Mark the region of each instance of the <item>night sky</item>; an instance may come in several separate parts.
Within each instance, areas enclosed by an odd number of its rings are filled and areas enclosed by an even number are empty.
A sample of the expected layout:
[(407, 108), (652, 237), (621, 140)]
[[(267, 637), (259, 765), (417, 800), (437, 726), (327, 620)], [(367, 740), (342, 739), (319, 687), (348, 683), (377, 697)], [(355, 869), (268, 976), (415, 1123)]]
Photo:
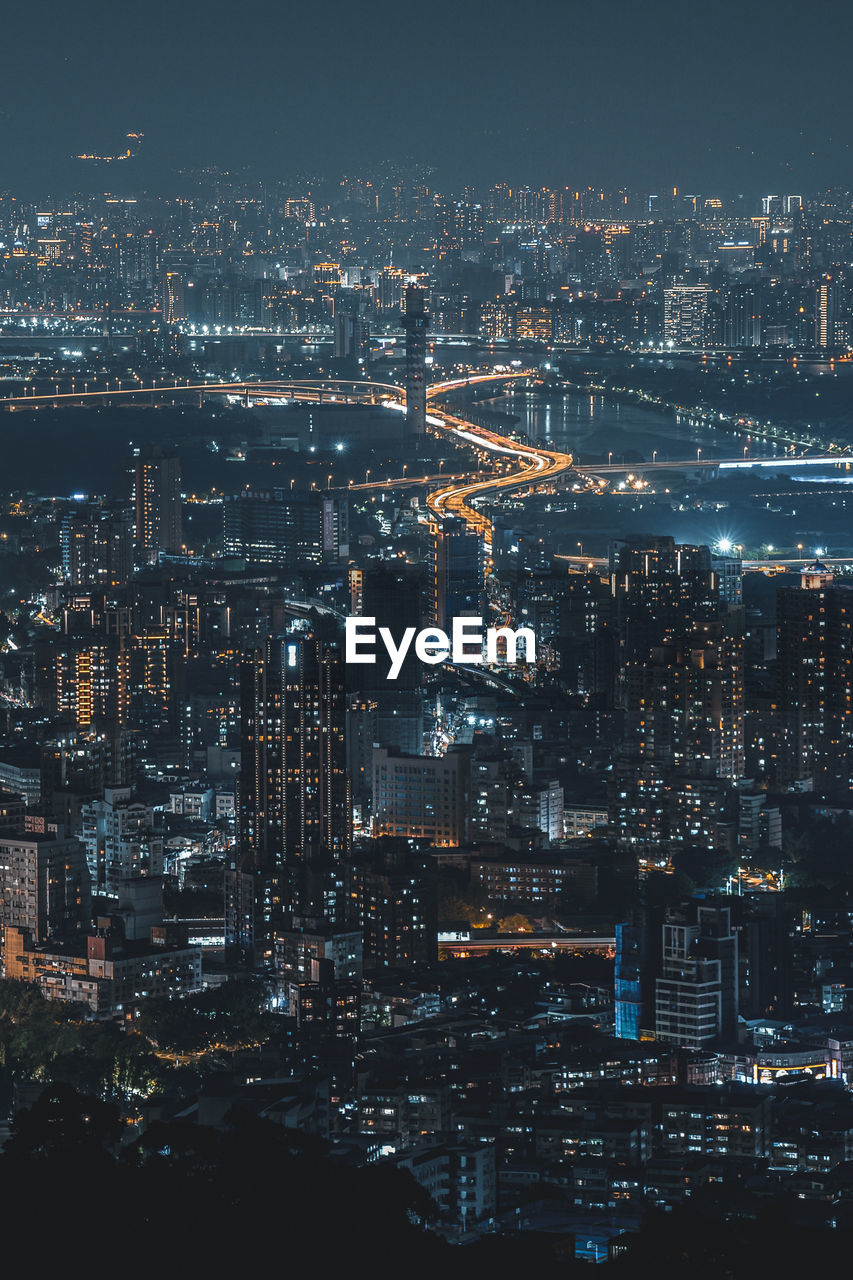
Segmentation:
[[(76, 186), (168, 185), (177, 168), (216, 164), (270, 178), (305, 171), (332, 175), (410, 157), (436, 167), (435, 184), (490, 181), (680, 187), (721, 193), (811, 190), (850, 183), (853, 100), (849, 85), (853, 11), (846, 1), (700, 3), (552, 0), (448, 0), (343, 2), (151, 0), (145, 4), (47, 0), (43, 5), (7, 7), (3, 21), (4, 72), (0, 102), (0, 186), (35, 195)], [(130, 129), (145, 132), (144, 151), (134, 166), (110, 166), (109, 178), (69, 159), (77, 151), (114, 149)]]

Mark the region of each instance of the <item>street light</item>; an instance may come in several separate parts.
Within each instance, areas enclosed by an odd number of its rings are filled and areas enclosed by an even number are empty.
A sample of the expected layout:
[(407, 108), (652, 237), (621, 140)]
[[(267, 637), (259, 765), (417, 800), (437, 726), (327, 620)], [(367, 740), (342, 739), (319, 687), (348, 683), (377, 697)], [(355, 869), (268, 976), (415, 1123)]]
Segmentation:
[(700, 461), (702, 449), (701, 448), (697, 448), (697, 463)]
[(371, 469), (367, 468), (365, 472), (365, 484), (369, 483), (369, 478), (371, 473)]
[(657, 451), (658, 450), (653, 450), (652, 458), (653, 460), (653, 464), (656, 463)]
[(608, 454), (608, 465), (612, 465), (613, 451), (609, 451)]

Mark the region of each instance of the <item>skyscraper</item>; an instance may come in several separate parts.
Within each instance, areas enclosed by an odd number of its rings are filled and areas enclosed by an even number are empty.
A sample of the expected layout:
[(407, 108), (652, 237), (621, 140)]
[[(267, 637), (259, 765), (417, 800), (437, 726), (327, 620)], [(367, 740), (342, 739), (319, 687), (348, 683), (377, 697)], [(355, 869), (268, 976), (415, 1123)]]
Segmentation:
[(720, 622), (704, 624), (682, 640), (654, 648), (646, 661), (631, 663), (627, 675), (626, 744), (629, 755), (682, 771), (685, 775), (737, 779), (743, 775), (743, 674), (742, 641), (735, 629)]
[(484, 578), (484, 552), (480, 533), (470, 529), (460, 519), (448, 518), (440, 525), (433, 525), (433, 596), (429, 613), (437, 626), (443, 628), (456, 616), (479, 615)]
[(186, 314), (185, 302), (184, 279), (179, 272), (172, 270), (167, 270), (164, 275), (162, 287), (162, 309), (163, 319), (166, 324), (172, 325), (185, 318)]
[(834, 583), (827, 567), (816, 563), (804, 570), (801, 588), (781, 588), (777, 595), (777, 677), (775, 703), (775, 749), (777, 783), (789, 787), (814, 788), (838, 797), (849, 796), (853, 771), (853, 587)]
[(664, 290), (664, 339), (676, 346), (703, 346), (707, 340), (707, 332), (710, 289), (708, 285), (675, 285)]
[(366, 365), (370, 354), (370, 326), (363, 301), (357, 296), (350, 295), (341, 299), (336, 309), (334, 319), (334, 353), (336, 358), (349, 360)]
[(301, 632), (269, 640), (264, 648), (245, 653), (241, 670), (241, 772), (238, 787), (238, 850), (226, 879), (226, 946), (233, 958), (256, 964), (272, 962), (275, 934), (295, 913), (322, 918), (330, 911), (324, 899), (323, 872), (347, 859), (351, 851), (351, 809), (345, 747), (346, 702), (343, 664), (338, 646)]
[[(374, 741), (417, 755), (423, 748), (424, 717), (423, 712), (423, 667), (411, 648), (396, 679), (388, 680), (390, 661), (385, 654), (378, 655), (377, 663), (354, 668), (352, 677), (360, 693), (373, 708)], [(370, 566), (363, 574), (360, 612), (365, 616), (375, 618), (377, 627), (387, 626), (398, 640), (408, 627), (419, 628), (423, 622), (422, 580), (419, 572), (410, 567)]]
[(27, 833), (0, 836), (0, 924), (28, 930), (36, 940), (65, 936), (89, 922), (90, 886), (84, 847), (79, 841), (50, 833), (44, 834)]
[(181, 470), (179, 457), (165, 454), (159, 446), (148, 445), (136, 450), (133, 459), (133, 500), (135, 508), (135, 543), (137, 558), (143, 563), (156, 563), (160, 553), (177, 554), (182, 550)]
[(668, 923), (663, 924), (663, 966), (656, 984), (656, 1037), (695, 1050), (722, 1035), (732, 1035), (736, 1029), (738, 1009), (738, 938), (731, 928), (731, 914), (728, 908), (698, 907), (696, 924)]
[(718, 612), (718, 588), (708, 547), (677, 544), (671, 537), (638, 537), (613, 544), (610, 557), (611, 590), (616, 606), (616, 619), (623, 665), (633, 660), (645, 661), (654, 647), (688, 632), (697, 624), (712, 619)]
[(132, 554), (132, 532), (129, 519), (125, 513), (120, 511), (112, 513), (88, 506), (66, 512), (60, 527), (60, 546), (62, 557), (63, 578), (72, 586), (89, 586), (94, 585), (117, 586), (126, 582), (130, 574)]
[(407, 420), (411, 430), (416, 436), (424, 435), (426, 428), (426, 349), (429, 318), (426, 312), (424, 290), (413, 283), (405, 289), (405, 310), (402, 317), (402, 326), (406, 333), (406, 392)]
[(841, 338), (837, 332), (840, 307), (840, 284), (828, 275), (822, 278), (816, 290), (815, 331), (815, 345), (822, 348), (833, 347)]

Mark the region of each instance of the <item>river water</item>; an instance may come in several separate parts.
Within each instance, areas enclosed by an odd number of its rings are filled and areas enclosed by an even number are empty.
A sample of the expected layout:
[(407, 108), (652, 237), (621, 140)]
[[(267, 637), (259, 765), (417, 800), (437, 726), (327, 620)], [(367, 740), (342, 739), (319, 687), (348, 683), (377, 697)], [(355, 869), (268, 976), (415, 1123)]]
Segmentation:
[(778, 446), (749, 436), (745, 432), (713, 428), (687, 416), (597, 394), (573, 392), (546, 394), (513, 389), (504, 395), (477, 402), (480, 406), (511, 414), (518, 419), (518, 427), (533, 439), (551, 447), (570, 450), (578, 461), (605, 461), (612, 451), (614, 462), (651, 461), (655, 452), (658, 461), (695, 460), (697, 449), (701, 449), (703, 458), (741, 458), (746, 447), (750, 456), (768, 456), (778, 452)]

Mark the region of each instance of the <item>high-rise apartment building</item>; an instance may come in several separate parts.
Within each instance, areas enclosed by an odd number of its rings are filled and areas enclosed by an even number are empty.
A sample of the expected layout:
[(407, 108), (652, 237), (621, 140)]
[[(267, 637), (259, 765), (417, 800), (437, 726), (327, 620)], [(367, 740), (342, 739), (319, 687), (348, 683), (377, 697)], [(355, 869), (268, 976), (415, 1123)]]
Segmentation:
[(345, 732), (347, 706), (342, 658), (338, 647), (303, 632), (268, 641), (264, 648), (246, 652), (241, 667), (241, 770), (238, 788), (238, 850), (226, 880), (226, 945), (233, 956), (255, 964), (271, 961), (275, 934), (296, 910), (305, 915), (324, 917), (326, 904), (315, 900), (316, 884), (308, 884), (314, 872), (341, 864), (351, 853), (351, 801), (346, 759)]
[(90, 887), (84, 846), (76, 839), (63, 837), (51, 832), (44, 834), (24, 833), (0, 835), (0, 924), (27, 930), (37, 941), (64, 936), (89, 923)]
[(164, 324), (173, 325), (186, 318), (185, 282), (181, 273), (175, 270), (168, 270), (164, 273), (162, 287), (162, 312)]
[(226, 555), (243, 557), (253, 563), (289, 566), (337, 563), (349, 555), (348, 501), (330, 495), (296, 494), (280, 489), (248, 489), (225, 497), (223, 504), (223, 544)]
[(453, 618), (465, 615), (480, 616), (484, 577), (485, 555), (481, 536), (459, 519), (451, 518), (433, 526), (433, 571), (432, 596), (428, 613), (437, 626), (443, 629), (449, 626)]
[(689, 632), (698, 624), (713, 619), (719, 611), (719, 591), (708, 547), (678, 544), (670, 537), (637, 537), (613, 544), (610, 557), (610, 585), (615, 604), (615, 619), (619, 640), (620, 665), (636, 660), (645, 661), (653, 648)]
[(135, 544), (137, 557), (141, 563), (157, 563), (160, 553), (179, 554), (182, 549), (181, 473), (179, 460), (176, 456), (167, 454), (158, 446), (144, 446), (136, 450), (132, 463), (133, 489), (132, 493), (135, 512)]
[(774, 703), (776, 776), (779, 786), (813, 788), (840, 798), (850, 793), (853, 773), (853, 587), (835, 583), (826, 567), (817, 563), (804, 570), (801, 588), (781, 588), (777, 594), (777, 642), (776, 687)]
[(437, 846), (455, 846), (465, 843), (469, 829), (469, 762), (466, 754), (452, 751), (440, 757), (432, 757), (397, 754), (377, 745), (373, 752), (373, 834), (424, 839)]
[(710, 287), (706, 285), (685, 285), (681, 284), (664, 289), (664, 340), (675, 346), (704, 346), (708, 340), (708, 327)]
[(93, 891), (108, 895), (118, 895), (124, 883), (129, 880), (160, 877), (163, 872), (163, 832), (152, 807), (134, 799), (129, 788), (106, 788), (103, 798), (84, 806), (82, 812), (82, 839), (86, 847), (88, 865)]
[(840, 315), (841, 284), (828, 275), (822, 278), (817, 286), (815, 304), (815, 346), (822, 348), (832, 347), (837, 344), (841, 335), (837, 332)]
[(654, 648), (645, 662), (633, 661), (627, 669), (626, 746), (629, 756), (653, 761), (687, 775), (739, 779), (744, 771), (742, 638), (721, 623), (706, 623), (682, 639)]
[(72, 586), (117, 586), (127, 582), (132, 568), (132, 525), (126, 512), (113, 513), (85, 507), (65, 513), (60, 526), (60, 546), (64, 580)]
[(655, 1004), (656, 1008), (655, 1033), (657, 1038), (685, 1048), (696, 1049), (721, 1036), (732, 1035), (736, 1030), (738, 1007), (738, 939), (731, 927), (731, 915), (727, 908), (698, 907), (696, 924), (666, 922), (663, 926), (662, 971), (656, 982)]
[(427, 963), (436, 959), (437, 939), (437, 893), (434, 865), (412, 852), (406, 840), (383, 839), (375, 842), (351, 867), (349, 878), (364, 942), (364, 962), (366, 968), (398, 968), (418, 963)]
[(336, 358), (353, 361), (363, 365), (368, 362), (370, 354), (370, 324), (363, 301), (357, 295), (342, 298), (336, 308), (334, 320), (334, 353)]
[(426, 310), (425, 294), (422, 288), (413, 284), (405, 289), (405, 309), (401, 322), (406, 334), (406, 411), (409, 428), (414, 435), (422, 436), (426, 429), (426, 355), (429, 320)]

